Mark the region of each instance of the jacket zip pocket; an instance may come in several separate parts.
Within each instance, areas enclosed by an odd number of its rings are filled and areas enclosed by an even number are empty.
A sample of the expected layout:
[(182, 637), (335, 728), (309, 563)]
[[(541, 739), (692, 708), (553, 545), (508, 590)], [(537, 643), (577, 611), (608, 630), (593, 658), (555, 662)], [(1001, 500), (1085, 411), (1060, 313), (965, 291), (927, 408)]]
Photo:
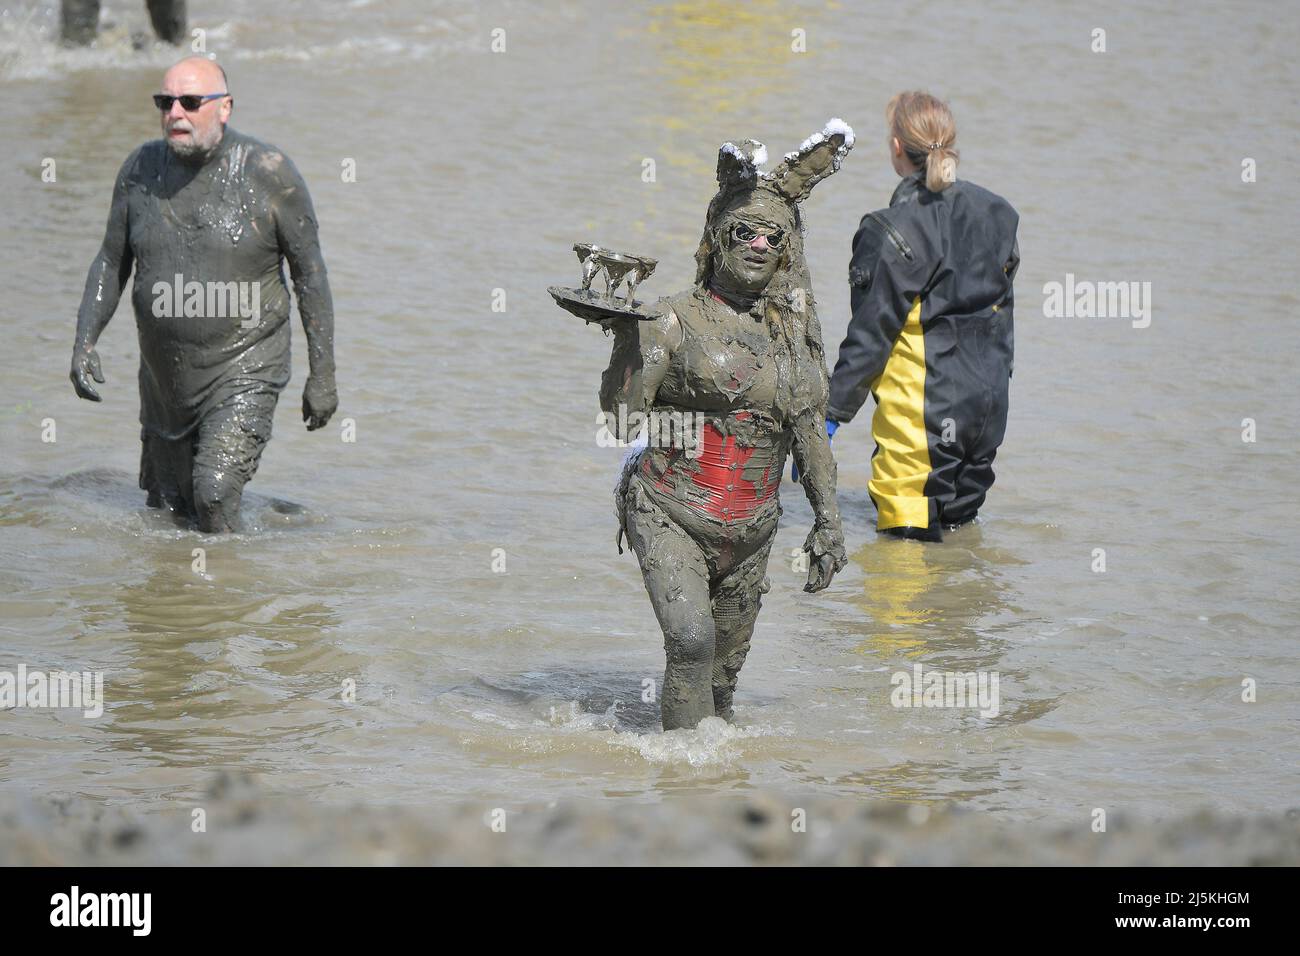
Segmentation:
[(894, 226), (878, 214), (873, 212), (868, 214), (868, 218), (879, 225), (891, 241), (899, 253), (909, 262), (914, 259), (911, 249), (902, 235)]

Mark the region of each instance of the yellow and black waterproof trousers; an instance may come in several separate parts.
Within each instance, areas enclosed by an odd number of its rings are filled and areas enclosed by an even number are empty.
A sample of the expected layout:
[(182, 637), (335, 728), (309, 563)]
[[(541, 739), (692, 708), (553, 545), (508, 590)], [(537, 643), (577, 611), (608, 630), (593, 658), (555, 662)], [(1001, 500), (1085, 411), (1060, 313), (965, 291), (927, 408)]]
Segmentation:
[(974, 518), (994, 480), (992, 463), (1005, 434), (1011, 361), (1010, 315), (1000, 316), (996, 306), (979, 315), (923, 317), (925, 301), (917, 295), (881, 373), (870, 386), (877, 405), (871, 424), (876, 447), (868, 489), (878, 510), (877, 529), (910, 528), (925, 530), (960, 524)]

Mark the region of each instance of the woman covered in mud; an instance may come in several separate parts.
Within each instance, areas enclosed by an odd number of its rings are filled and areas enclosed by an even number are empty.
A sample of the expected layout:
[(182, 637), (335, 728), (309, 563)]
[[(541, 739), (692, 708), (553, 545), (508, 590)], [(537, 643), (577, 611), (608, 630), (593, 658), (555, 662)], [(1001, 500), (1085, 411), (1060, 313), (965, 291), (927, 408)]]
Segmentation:
[(736, 680), (749, 648), (762, 594), (769, 590), (766, 568), (781, 512), (778, 490), (787, 454), (793, 452), (815, 519), (804, 546), (809, 558), (808, 592), (821, 591), (847, 562), (835, 493), (836, 469), (825, 428), (828, 376), (804, 253), (800, 204), (816, 184), (836, 171), (854, 142), (851, 128), (834, 119), (769, 172), (761, 172), (767, 150), (754, 140), (723, 144), (718, 157), (718, 190), (708, 209), (693, 288), (659, 301), (652, 321), (617, 321), (610, 365), (602, 378), (601, 405), (616, 435), (616, 422), (640, 421), (649, 415), (703, 418), (694, 448), (686, 442), (650, 445), (628, 459), (615, 494), (621, 529), (637, 554), (651, 601), (664, 634), (667, 664), (661, 696), (663, 729), (691, 728), (712, 715), (731, 721)]

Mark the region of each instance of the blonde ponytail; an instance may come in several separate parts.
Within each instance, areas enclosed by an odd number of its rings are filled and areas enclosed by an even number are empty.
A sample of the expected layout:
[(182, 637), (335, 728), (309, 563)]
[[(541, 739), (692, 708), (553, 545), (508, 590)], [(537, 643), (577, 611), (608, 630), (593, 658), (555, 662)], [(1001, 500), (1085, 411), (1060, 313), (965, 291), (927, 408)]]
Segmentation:
[(899, 140), (909, 160), (919, 169), (925, 169), (925, 187), (932, 192), (941, 192), (955, 181), (959, 154), (955, 147), (956, 125), (947, 104), (925, 92), (909, 91), (894, 96), (887, 105), (886, 116), (891, 135)]

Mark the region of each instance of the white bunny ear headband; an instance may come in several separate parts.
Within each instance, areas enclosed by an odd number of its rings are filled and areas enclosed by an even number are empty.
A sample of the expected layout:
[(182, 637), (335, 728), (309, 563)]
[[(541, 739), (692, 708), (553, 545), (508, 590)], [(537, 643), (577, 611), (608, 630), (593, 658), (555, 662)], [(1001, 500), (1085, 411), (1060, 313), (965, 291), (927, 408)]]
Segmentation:
[(855, 143), (852, 129), (842, 119), (832, 118), (820, 133), (815, 133), (803, 142), (798, 150), (786, 154), (783, 159), (773, 170), (765, 172), (758, 169), (768, 161), (765, 145), (751, 139), (724, 143), (719, 151), (717, 170), (720, 196), (743, 189), (766, 188), (777, 192), (790, 203), (798, 203), (806, 199), (815, 185), (839, 169), (844, 158)]

